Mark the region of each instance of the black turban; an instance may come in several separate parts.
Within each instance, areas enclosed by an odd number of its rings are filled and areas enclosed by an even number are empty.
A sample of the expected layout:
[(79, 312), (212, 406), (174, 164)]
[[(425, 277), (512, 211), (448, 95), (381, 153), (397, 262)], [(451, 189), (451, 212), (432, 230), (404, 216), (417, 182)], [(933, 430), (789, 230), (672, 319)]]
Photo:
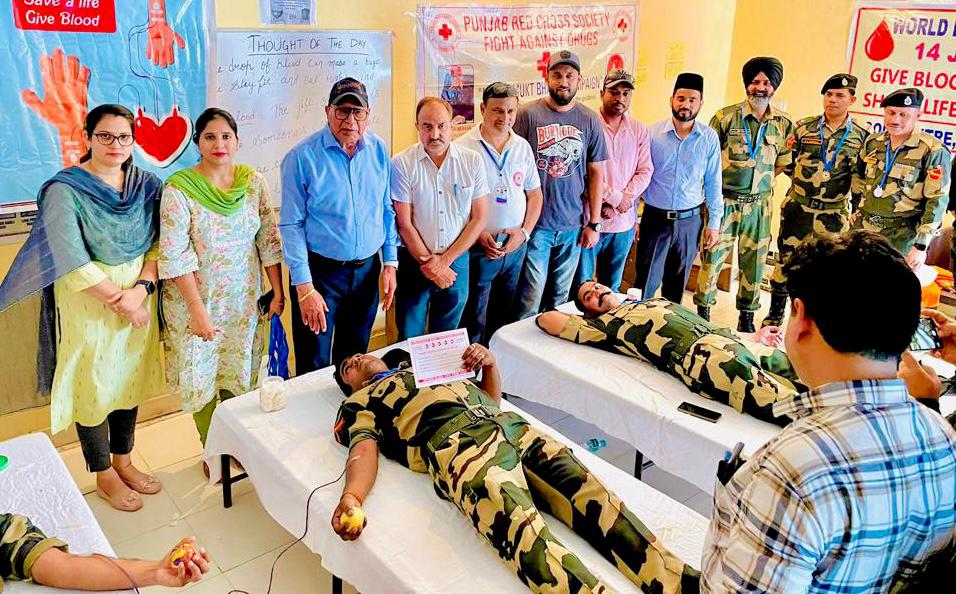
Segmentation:
[(764, 73), (774, 88), (775, 91), (783, 81), (783, 66), (781, 62), (775, 58), (771, 57), (755, 57), (746, 62), (742, 69), (742, 76), (745, 87), (749, 85), (760, 72)]

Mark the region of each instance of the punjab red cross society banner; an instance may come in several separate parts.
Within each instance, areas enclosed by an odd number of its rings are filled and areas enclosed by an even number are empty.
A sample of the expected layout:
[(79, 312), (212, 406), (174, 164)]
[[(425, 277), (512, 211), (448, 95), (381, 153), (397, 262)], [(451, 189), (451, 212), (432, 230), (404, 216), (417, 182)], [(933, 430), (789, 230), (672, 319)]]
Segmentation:
[(880, 103), (885, 96), (898, 88), (913, 87), (921, 90), (925, 98), (921, 110), (920, 128), (937, 137), (952, 151), (956, 151), (956, 4), (866, 3), (855, 4), (848, 46), (848, 71), (858, 77), (857, 100), (850, 111), (871, 125), (872, 130), (879, 132), (884, 129)]
[(119, 103), (132, 110), (135, 117), (135, 161), (164, 178), (175, 169), (194, 164), (199, 156), (191, 142), (192, 121), (205, 107), (207, 45), (204, 0), (6, 0), (0, 3), (0, 55), (6, 57), (0, 84), (0, 176), (5, 182), (0, 193), (0, 235), (5, 233), (6, 214), (31, 208), (40, 185), (62, 168), (75, 165), (88, 149), (82, 123), (88, 111), (101, 103)]
[(547, 5), (505, 6), (455, 5), (447, 6), (419, 5), (417, 13), (418, 39), (417, 63), (418, 97), (439, 96), (452, 103), (457, 134), (463, 132), (481, 118), (478, 109), (483, 88), (491, 82), (503, 81), (515, 84), (524, 103), (547, 95), (547, 66), (551, 53), (566, 49), (577, 53), (581, 61), (581, 84), (576, 98), (595, 107), (598, 103), (599, 91), (606, 73), (611, 69), (622, 68), (633, 73), (636, 57), (638, 4), (612, 5), (583, 4), (563, 6)]

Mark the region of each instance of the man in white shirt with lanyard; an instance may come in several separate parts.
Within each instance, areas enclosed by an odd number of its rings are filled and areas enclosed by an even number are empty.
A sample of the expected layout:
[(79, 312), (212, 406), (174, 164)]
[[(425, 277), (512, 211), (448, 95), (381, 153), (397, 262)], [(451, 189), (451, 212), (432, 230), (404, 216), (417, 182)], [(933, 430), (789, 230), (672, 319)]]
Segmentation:
[(527, 141), (513, 132), (512, 127), (518, 110), (518, 93), (514, 85), (496, 81), (484, 88), (480, 110), (484, 121), (456, 141), (480, 154), (491, 194), (486, 225), (470, 252), (469, 291), (461, 326), (467, 328), (471, 341), (487, 345), (496, 330), (516, 319), (514, 301), (526, 251), (526, 244), (541, 212), (542, 193), (533, 152)]

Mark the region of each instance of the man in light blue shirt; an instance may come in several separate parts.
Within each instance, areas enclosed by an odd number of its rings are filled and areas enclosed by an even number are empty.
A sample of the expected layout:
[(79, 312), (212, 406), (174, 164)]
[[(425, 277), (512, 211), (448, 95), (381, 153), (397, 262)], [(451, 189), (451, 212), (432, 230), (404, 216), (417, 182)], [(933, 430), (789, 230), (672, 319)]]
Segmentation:
[(703, 229), (704, 247), (712, 247), (718, 239), (723, 208), (720, 145), (716, 132), (708, 126), (697, 123), (696, 118), (702, 104), (703, 78), (695, 73), (682, 73), (677, 78), (671, 100), (672, 116), (651, 126), (649, 130), (653, 171), (649, 185), (644, 194), (644, 211), (640, 222), (636, 258), (636, 286), (641, 289), (645, 298), (650, 298), (662, 287), (662, 297), (676, 303), (681, 302), (692, 264), (698, 252), (703, 224), (702, 206), (706, 200), (707, 225)]
[(302, 141), (285, 156), (281, 165), (282, 202), (279, 228), (283, 239), (283, 250), (297, 298), (292, 301), (293, 338), (298, 375), (339, 362), (349, 355), (366, 352), (379, 300), (379, 279), (380, 275), (384, 296), (383, 309), (388, 310), (395, 295), (398, 235), (389, 191), (391, 166), (388, 147), (381, 138), (366, 130), (369, 116), (368, 96), (364, 84), (352, 78), (344, 78), (333, 85), (326, 110), (328, 125)]

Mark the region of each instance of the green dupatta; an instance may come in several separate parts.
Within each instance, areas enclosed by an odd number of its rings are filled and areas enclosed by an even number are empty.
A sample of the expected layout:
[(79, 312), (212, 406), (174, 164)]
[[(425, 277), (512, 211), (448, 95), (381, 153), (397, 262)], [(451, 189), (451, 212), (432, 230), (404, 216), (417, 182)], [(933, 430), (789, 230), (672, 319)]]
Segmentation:
[(224, 216), (230, 216), (239, 210), (244, 203), (250, 181), (256, 171), (250, 166), (242, 164), (235, 166), (235, 170), (233, 186), (228, 190), (224, 190), (213, 185), (205, 176), (193, 169), (186, 169), (176, 172), (167, 179), (167, 183), (210, 210)]

